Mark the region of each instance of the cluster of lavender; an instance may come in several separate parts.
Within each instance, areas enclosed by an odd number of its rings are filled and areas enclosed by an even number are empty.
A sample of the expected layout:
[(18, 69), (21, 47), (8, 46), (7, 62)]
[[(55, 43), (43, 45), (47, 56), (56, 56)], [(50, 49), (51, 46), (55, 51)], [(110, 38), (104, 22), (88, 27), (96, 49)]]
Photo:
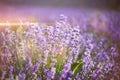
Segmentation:
[(74, 25), (70, 22), (66, 16), (61, 15), (60, 19), (55, 22), (57, 23), (53, 26), (43, 25), (34, 24), (36, 25), (30, 26), (28, 24), (28, 28), (26, 28), (20, 27), (15, 30), (7, 29), (3, 32), (1, 34), (1, 50), (0, 55), (3, 68), (1, 70), (1, 74), (0, 79), (3, 80), (119, 80), (120, 78), (120, 73), (119, 57), (120, 57), (116, 48), (107, 38), (99, 36), (88, 30), (87, 30), (80, 25)]

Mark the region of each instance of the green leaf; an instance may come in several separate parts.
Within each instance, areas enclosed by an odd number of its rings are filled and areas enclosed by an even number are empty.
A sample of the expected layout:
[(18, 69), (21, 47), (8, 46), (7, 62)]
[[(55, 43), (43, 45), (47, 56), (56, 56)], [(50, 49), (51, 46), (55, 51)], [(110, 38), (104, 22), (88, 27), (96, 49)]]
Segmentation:
[(82, 67), (83, 63), (81, 59), (75, 62), (71, 65), (71, 69), (74, 75), (81, 71), (82, 69)]

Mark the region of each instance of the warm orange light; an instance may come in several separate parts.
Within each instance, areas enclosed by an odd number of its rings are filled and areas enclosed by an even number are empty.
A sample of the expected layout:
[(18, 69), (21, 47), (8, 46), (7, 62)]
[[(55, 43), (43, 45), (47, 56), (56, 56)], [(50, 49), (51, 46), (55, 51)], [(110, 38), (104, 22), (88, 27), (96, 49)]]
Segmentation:
[(0, 22), (0, 26), (21, 26), (30, 25), (34, 25), (38, 23), (32, 22), (21, 23), (19, 22), (7, 22), (9, 23), (2, 22), (1, 24)]

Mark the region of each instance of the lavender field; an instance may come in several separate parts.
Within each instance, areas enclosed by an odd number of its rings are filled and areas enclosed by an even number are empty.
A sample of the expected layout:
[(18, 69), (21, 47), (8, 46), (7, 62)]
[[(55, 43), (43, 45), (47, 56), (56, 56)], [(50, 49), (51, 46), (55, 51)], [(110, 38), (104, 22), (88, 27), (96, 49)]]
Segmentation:
[[(120, 57), (118, 44), (120, 39), (119, 26), (119, 15), (117, 15), (117, 13), (110, 14), (104, 11), (99, 12), (95, 12), (89, 11), (89, 13), (83, 11), (83, 13), (77, 13), (73, 15), (73, 13), (69, 14), (62, 11), (58, 12), (56, 11), (57, 16), (53, 16), (49, 14), (50, 17), (46, 17), (41, 21), (45, 23), (39, 23), (41, 18), (39, 17), (38, 22), (32, 25), (29, 25), (30, 22), (27, 23), (27, 25), (21, 26), (17, 26), (14, 28), (11, 26), (4, 28), (4, 30), (0, 32), (0, 80), (119, 80), (120, 78)], [(117, 18), (113, 17), (113, 19), (112, 16), (116, 16)], [(64, 14), (59, 14), (59, 13), (63, 13)]]
[(120, 0), (63, 0), (0, 0), (0, 80), (120, 80)]

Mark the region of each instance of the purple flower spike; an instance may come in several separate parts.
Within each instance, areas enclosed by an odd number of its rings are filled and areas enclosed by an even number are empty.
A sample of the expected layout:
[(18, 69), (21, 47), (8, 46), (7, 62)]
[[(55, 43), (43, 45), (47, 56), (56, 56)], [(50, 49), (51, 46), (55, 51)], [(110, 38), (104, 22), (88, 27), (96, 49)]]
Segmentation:
[(25, 80), (26, 76), (26, 74), (25, 73), (21, 73), (18, 75), (18, 79), (21, 80)]

